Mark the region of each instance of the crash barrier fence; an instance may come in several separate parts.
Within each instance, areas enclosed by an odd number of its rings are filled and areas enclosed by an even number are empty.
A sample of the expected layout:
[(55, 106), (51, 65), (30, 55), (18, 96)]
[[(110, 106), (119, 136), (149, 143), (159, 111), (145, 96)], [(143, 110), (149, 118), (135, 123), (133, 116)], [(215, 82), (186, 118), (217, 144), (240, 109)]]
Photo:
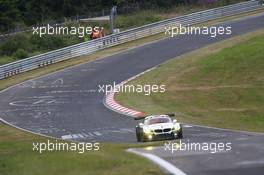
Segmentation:
[(263, 7), (258, 1), (248, 1), (244, 2), (203, 11), (197, 12), (190, 14), (169, 19), (146, 25), (128, 30), (115, 34), (89, 41), (67, 47), (49, 52), (7, 64), (0, 66), (0, 79), (8, 78), (9, 77), (20, 73), (39, 68), (58, 62), (72, 58), (93, 53), (100, 50), (145, 37), (157, 34), (163, 32), (166, 27), (173, 26), (180, 24), (183, 26), (191, 25), (223, 17), (225, 17), (256, 10)]

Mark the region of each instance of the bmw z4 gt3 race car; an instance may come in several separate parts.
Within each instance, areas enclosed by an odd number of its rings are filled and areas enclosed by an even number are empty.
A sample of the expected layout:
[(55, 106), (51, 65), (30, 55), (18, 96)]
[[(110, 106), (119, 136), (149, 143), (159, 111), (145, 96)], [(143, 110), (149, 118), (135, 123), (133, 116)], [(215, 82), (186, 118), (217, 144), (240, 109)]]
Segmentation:
[(144, 117), (137, 118), (134, 120), (139, 120), (144, 119), (144, 121), (136, 126), (136, 131), (137, 141), (140, 142), (150, 141), (157, 140), (176, 139), (180, 139), (183, 138), (183, 133), (181, 124), (176, 120), (172, 120), (171, 117), (175, 115), (173, 114), (167, 114), (163, 115), (155, 115)]

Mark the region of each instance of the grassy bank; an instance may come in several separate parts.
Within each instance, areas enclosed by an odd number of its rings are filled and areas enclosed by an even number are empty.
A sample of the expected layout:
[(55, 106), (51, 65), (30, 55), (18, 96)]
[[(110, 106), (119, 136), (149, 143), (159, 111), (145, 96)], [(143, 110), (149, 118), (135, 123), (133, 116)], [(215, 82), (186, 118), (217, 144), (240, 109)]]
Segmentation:
[[(84, 154), (80, 154), (76, 152), (46, 152), (42, 154), (32, 151), (32, 143), (41, 142), (47, 142), (46, 138), (30, 134), (24, 132), (5, 125), (0, 122), (0, 175), (7, 175), (13, 174), (20, 175), (41, 175), (46, 174), (85, 175), (95, 174), (110, 175), (132, 174), (153, 175), (162, 174), (159, 168), (147, 160), (132, 154), (125, 152), (125, 149), (131, 147), (147, 145), (145, 144), (141, 145), (123, 144), (100, 144), (100, 151), (95, 151), (87, 152)], [(139, 40), (124, 44), (123, 45), (103, 50), (92, 55), (79, 57), (77, 58), (61, 62), (42, 68), (20, 74), (6, 79), (0, 80), (0, 90), (4, 89), (20, 82), (53, 72), (60, 69), (107, 56), (112, 55), (123, 50), (125, 50), (143, 43), (160, 38), (162, 36), (153, 36), (143, 40)]]
[(22, 132), (18, 130), (2, 124), (0, 124), (0, 141), (1, 139), (0, 148), (0, 175), (9, 175), (13, 174), (20, 175), (37, 175), (52, 174), (61, 175), (59, 174), (68, 175), (124, 175), (122, 174), (132, 175), (136, 174), (141, 175), (155, 175), (162, 174), (159, 168), (147, 160), (132, 154), (125, 152), (125, 149), (134, 145), (105, 144), (101, 144), (99, 151), (88, 151), (83, 154), (79, 154), (78, 152), (60, 151), (54, 152), (44, 152), (41, 154), (32, 150), (33, 148), (32, 143), (41, 142), (47, 142), (47, 139), (42, 137)]
[(176, 59), (171, 60), (163, 64), (153, 71), (146, 74), (131, 82), (131, 84), (166, 84), (166, 93), (157, 93), (147, 96), (140, 94), (119, 93), (116, 98), (122, 104), (144, 112), (148, 114), (170, 112), (174, 111), (177, 113), (176, 117), (183, 122), (235, 129), (253, 131), (264, 131), (264, 49), (264, 30), (230, 39), (193, 52)]

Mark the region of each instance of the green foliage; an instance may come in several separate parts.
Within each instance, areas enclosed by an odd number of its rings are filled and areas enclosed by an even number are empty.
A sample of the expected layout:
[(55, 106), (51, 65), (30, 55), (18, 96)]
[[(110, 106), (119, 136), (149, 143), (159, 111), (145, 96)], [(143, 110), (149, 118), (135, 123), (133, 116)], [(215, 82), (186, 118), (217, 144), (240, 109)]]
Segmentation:
[(25, 49), (26, 49), (29, 43), (28, 43), (26, 35), (22, 34), (18, 35), (12, 37), (3, 43), (1, 43), (0, 48), (0, 54), (3, 55), (11, 56), (12, 54), (18, 50), (18, 48)]
[(39, 50), (51, 50), (63, 47), (64, 46), (65, 46), (64, 42), (62, 37), (51, 35), (45, 35), (40, 38), (39, 36), (34, 36), (30, 37), (32, 38), (32, 44), (37, 46)]
[(9, 56), (1, 56), (0, 59), (0, 65), (6, 64), (12, 62), (13, 60), (13, 58)]
[[(15, 35), (0, 44), (0, 64), (2, 63), (6, 63), (6, 60), (9, 60), (10, 63), (13, 60), (22, 59), (31, 56), (35, 55), (52, 50), (54, 50), (81, 42), (84, 39), (77, 37), (79, 36), (61, 35), (45, 35), (40, 38), (38, 35), (33, 35), (30, 33), (22, 33), (24, 34)], [(5, 59), (5, 58), (9, 58), (10, 59)]]
[(28, 57), (28, 53), (23, 49), (19, 48), (21, 49), (19, 49), (13, 54), (13, 58), (16, 59), (23, 59)]
[[(146, 9), (166, 9), (183, 4), (195, 4), (202, 0), (194, 0), (190, 1), (186, 0), (150, 0), (152, 1), (144, 0), (102, 0), (98, 1), (90, 0), (40, 0), (0, 0), (0, 32), (9, 30), (22, 25), (27, 25), (27, 26), (45, 22), (53, 20), (60, 20), (66, 17), (71, 17), (75, 16), (96, 14), (100, 13), (102, 9), (109, 10), (111, 9), (113, 5), (117, 5), (118, 9), (118, 13), (122, 13), (133, 12)], [(228, 4), (242, 0), (220, 0), (215, 3)], [(211, 1), (205, 1), (204, 5), (208, 5), (212, 4), (213, 0)]]
[(149, 10), (145, 10), (147, 11), (144, 11), (130, 15), (121, 15), (116, 17), (114, 21), (115, 22), (115, 26), (116, 28), (120, 28), (125, 29), (139, 26), (151, 23), (156, 22), (163, 19), (156, 12)]

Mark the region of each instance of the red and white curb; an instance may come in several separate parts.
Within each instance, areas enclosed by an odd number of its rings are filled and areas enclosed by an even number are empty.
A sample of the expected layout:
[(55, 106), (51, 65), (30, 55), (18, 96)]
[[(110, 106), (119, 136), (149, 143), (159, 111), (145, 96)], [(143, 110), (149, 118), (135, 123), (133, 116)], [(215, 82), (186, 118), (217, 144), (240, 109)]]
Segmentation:
[(121, 86), (122, 86), (128, 82), (156, 68), (157, 67), (153, 67), (153, 68), (147, 70), (141, 73), (126, 80), (121, 82), (120, 84), (116, 85), (115, 89), (113, 89), (110, 93), (106, 94), (105, 98), (104, 99), (104, 105), (111, 110), (112, 110), (118, 113), (126, 115), (133, 117), (138, 117), (146, 115), (143, 112), (137, 111), (136, 110), (125, 107), (119, 104), (114, 100), (114, 96), (117, 91), (118, 93), (117, 89)]
[(131, 109), (130, 109), (119, 104), (114, 100), (114, 96), (115, 92), (112, 92), (107, 95), (106, 95), (105, 99), (105, 103), (104, 104), (110, 109), (115, 111), (116, 112), (130, 116), (135, 117), (143, 116), (145, 114), (142, 112), (138, 111)]

